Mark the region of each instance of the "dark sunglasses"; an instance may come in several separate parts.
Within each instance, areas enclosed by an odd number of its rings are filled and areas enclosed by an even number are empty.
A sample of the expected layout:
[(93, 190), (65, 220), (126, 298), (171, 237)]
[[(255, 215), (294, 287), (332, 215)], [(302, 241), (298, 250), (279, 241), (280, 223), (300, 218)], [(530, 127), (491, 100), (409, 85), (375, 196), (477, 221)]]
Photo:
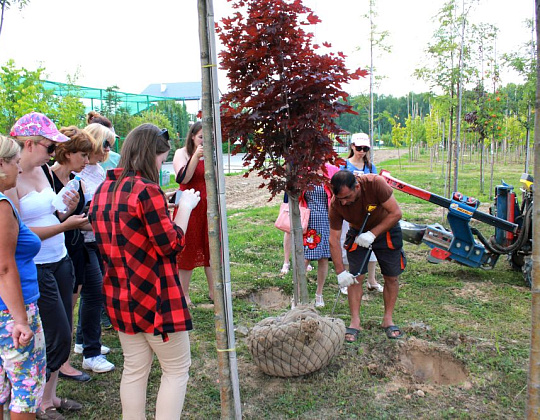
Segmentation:
[(354, 145), (354, 148), (359, 152), (363, 151), (364, 152), (368, 152), (370, 149), (370, 147), (366, 146), (358, 146)]
[(102, 146), (104, 149), (109, 148), (110, 150), (111, 146), (111, 142), (110, 144), (109, 140), (104, 140)]
[(160, 136), (164, 137), (168, 142), (170, 138), (169, 135), (168, 130), (166, 129), (162, 129), (158, 135), (158, 137)]
[(56, 143), (51, 143), (50, 145), (46, 146), (43, 144), (39, 142), (37, 144), (41, 145), (42, 147), (46, 148), (47, 152), (49, 155), (54, 153), (56, 149)]

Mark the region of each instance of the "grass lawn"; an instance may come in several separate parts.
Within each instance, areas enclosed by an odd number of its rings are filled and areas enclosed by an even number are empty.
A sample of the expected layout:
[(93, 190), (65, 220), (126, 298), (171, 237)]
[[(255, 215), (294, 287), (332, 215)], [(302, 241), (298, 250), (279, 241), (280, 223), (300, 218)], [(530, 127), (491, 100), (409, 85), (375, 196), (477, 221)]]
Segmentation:
[[(426, 262), (428, 247), (405, 244), (408, 265), (400, 280), (400, 293), (393, 319), (407, 333), (404, 340), (388, 340), (380, 328), (383, 301), (380, 294), (369, 293), (362, 305), (362, 321), (364, 329), (356, 343), (345, 344), (340, 354), (321, 370), (303, 377), (284, 379), (265, 375), (253, 364), (243, 335), (237, 334), (237, 353), (243, 416), (247, 419), (352, 419), (356, 418), (397, 419), (413, 418), (428, 419), (499, 419), (524, 417), (529, 350), (531, 294), (520, 273), (511, 271), (503, 255), (492, 271), (470, 268), (452, 263), (433, 265)], [(282, 260), (282, 234), (272, 226), (280, 207), (278, 206), (228, 211), (231, 271), (235, 326), (249, 329), (262, 319), (286, 312), (292, 292), (292, 276), (279, 277)], [(220, 406), (213, 309), (208, 300), (206, 282), (202, 269), (194, 271), (190, 295), (197, 306), (192, 311), (195, 329), (191, 332), (192, 365), (184, 410), (184, 419), (216, 419), (220, 417)], [(75, 399), (85, 404), (84, 412), (67, 418), (94, 419), (120, 419), (119, 385), (122, 367), (122, 353), (116, 334), (109, 330), (104, 333), (103, 342), (113, 349), (109, 359), (118, 367), (114, 373), (94, 374), (92, 382), (81, 384), (60, 380), (58, 395)], [(440, 167), (430, 172), (428, 158), (411, 163), (402, 158), (401, 169), (398, 161), (387, 161), (377, 165), (404, 181), (442, 195), (444, 182)], [(402, 207), (405, 220), (431, 223), (440, 222), (442, 212), (437, 206), (396, 192), (396, 198)], [(466, 163), (460, 173), (460, 191), (490, 205), (487, 194), (480, 194), (478, 163)], [(523, 165), (507, 163), (495, 168), (495, 185), (503, 179), (517, 188)], [(330, 315), (337, 294), (337, 281), (332, 265), (324, 291), (326, 306), (320, 313)], [(152, 420), (161, 371), (156, 362), (150, 378), (147, 417)], [(334, 315), (349, 323), (348, 305), (342, 297)], [(309, 295), (314, 299), (316, 277), (316, 269), (308, 274)], [(256, 303), (266, 294), (274, 296), (275, 305), (262, 306)], [(80, 367), (80, 356), (72, 357), (74, 365)], [(489, 174), (487, 172), (485, 192), (489, 192)]]

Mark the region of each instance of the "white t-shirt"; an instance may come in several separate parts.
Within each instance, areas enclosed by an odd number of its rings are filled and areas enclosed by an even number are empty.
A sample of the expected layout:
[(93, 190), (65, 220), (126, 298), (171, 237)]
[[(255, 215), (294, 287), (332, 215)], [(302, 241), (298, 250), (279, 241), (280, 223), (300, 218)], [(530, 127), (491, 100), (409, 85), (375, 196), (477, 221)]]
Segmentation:
[[(105, 179), (106, 174), (104, 169), (100, 165), (97, 164), (93, 165), (88, 165), (84, 168), (82, 172), (78, 174), (84, 182), (85, 190), (85, 204), (89, 204), (93, 197), (95, 192), (99, 186)], [(93, 231), (82, 231), (86, 242), (95, 242), (95, 237)]]

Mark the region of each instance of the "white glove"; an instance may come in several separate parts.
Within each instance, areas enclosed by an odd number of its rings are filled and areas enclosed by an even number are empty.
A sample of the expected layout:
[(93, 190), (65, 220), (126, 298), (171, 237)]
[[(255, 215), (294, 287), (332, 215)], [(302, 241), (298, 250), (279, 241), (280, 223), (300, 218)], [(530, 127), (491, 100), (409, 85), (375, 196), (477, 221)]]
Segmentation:
[(361, 234), (356, 237), (355, 242), (358, 245), (362, 247), (369, 248), (369, 246), (373, 243), (376, 238), (376, 236), (370, 231), (368, 231)]
[(178, 202), (179, 207), (183, 207), (187, 209), (192, 210), (196, 207), (200, 200), (200, 192), (193, 189), (189, 189), (191, 190), (185, 190), (182, 194), (179, 203)]
[(348, 271), (344, 271), (337, 275), (338, 280), (338, 284), (340, 288), (347, 287), (353, 284), (358, 284), (358, 283), (355, 277)]

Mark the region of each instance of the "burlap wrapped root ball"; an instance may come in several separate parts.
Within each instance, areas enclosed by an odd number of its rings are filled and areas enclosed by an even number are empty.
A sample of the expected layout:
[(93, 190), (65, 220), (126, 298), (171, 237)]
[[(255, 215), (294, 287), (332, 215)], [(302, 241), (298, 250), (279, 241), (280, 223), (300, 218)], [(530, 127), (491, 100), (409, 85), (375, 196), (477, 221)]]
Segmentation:
[(278, 317), (272, 317), (264, 319), (251, 329), (247, 339), (248, 346), (254, 361), (259, 368), (268, 375), (284, 377), (293, 377), (308, 374), (325, 367), (335, 355), (339, 353), (343, 345), (345, 336), (345, 323), (340, 319), (321, 316), (314, 308), (305, 306), (298, 307)]

